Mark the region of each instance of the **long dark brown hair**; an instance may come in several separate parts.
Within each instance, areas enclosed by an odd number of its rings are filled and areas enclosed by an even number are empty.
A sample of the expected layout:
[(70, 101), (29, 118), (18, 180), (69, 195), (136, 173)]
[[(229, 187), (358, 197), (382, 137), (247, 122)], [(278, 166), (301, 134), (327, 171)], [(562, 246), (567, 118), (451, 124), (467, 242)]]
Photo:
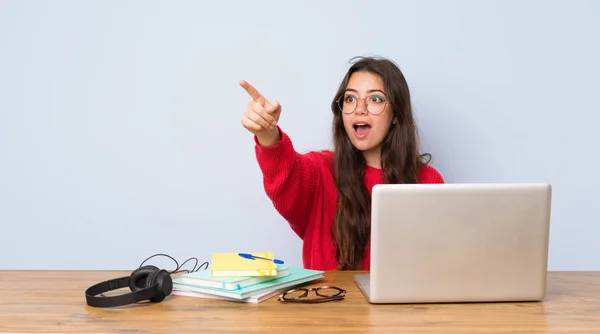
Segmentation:
[(331, 233), (337, 246), (336, 257), (340, 270), (361, 269), (366, 245), (370, 237), (370, 215), (371, 199), (363, 179), (366, 163), (363, 154), (353, 146), (344, 128), (343, 119), (337, 100), (344, 95), (350, 76), (356, 72), (368, 72), (378, 76), (382, 79), (389, 104), (387, 106), (393, 112), (392, 119), (396, 121), (391, 126), (382, 143), (381, 154), (381, 167), (385, 173), (383, 183), (417, 183), (419, 168), (428, 162), (430, 154), (420, 154), (418, 131), (413, 118), (409, 88), (404, 76), (396, 64), (388, 59), (376, 57), (358, 57), (353, 59), (352, 65), (343, 79), (331, 104), (333, 114), (334, 176), (338, 191), (338, 206)]

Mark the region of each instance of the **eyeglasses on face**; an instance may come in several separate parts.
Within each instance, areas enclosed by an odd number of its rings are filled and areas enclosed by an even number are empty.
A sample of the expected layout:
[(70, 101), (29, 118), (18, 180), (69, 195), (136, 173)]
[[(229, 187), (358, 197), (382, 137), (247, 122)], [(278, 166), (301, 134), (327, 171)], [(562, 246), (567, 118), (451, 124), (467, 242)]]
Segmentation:
[[(291, 289), (285, 292), (279, 296), (278, 301), (284, 302), (301, 303), (317, 303), (341, 300), (345, 298), (346, 290), (333, 286), (322, 286), (315, 288), (297, 288)], [(315, 292), (317, 298), (309, 298), (309, 292)]]
[(353, 94), (346, 93), (336, 100), (339, 109), (345, 114), (351, 114), (355, 111), (359, 104), (360, 100), (364, 100), (366, 110), (371, 114), (376, 115), (381, 114), (389, 103), (383, 94), (375, 94), (369, 95), (364, 98), (361, 98)]

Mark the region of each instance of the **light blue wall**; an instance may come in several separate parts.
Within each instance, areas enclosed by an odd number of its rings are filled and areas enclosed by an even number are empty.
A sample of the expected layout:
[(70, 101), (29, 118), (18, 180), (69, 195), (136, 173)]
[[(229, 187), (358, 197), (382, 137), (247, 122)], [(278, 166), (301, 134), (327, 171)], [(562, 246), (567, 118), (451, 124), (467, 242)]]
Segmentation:
[(268, 97), (283, 104), (281, 123), (300, 151), (331, 147), (329, 103), (352, 56), (377, 54), (392, 58), (401, 66), (409, 82), (425, 148), (434, 155), (434, 164), (449, 182), (550, 182), (555, 187), (549, 263), (551, 270), (600, 269), (599, 183), (600, 103), (600, 6), (598, 1), (150, 1), (0, 1), (0, 7), (0, 269), (132, 269), (153, 252), (166, 252), (182, 260), (192, 255), (207, 261), (213, 251), (272, 250), (292, 265), (301, 265), (301, 243), (272, 207), (263, 190), (261, 176), (254, 157), (252, 137), (238, 121), (249, 98), (237, 84), (240, 78), (251, 81)]

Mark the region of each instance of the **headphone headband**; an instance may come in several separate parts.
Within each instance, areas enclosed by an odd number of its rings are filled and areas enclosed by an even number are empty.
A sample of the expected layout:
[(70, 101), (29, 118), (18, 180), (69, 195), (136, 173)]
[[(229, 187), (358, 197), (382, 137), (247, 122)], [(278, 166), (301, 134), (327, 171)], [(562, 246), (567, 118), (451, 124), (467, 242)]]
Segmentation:
[(125, 276), (98, 283), (88, 288), (85, 292), (86, 300), (88, 305), (94, 307), (113, 307), (136, 303), (145, 300), (149, 299), (156, 294), (156, 292), (158, 285), (156, 284), (148, 288), (132, 292), (114, 296), (97, 297), (97, 295), (113, 290), (128, 287), (129, 285), (130, 276)]

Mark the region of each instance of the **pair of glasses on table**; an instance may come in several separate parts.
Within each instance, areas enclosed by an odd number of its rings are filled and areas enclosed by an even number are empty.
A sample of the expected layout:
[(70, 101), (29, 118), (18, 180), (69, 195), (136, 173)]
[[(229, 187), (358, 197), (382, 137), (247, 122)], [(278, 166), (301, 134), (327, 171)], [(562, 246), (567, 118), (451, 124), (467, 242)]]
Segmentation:
[[(322, 286), (315, 288), (294, 288), (286, 291), (279, 296), (278, 301), (289, 303), (318, 303), (341, 300), (345, 298), (346, 290), (333, 286)], [(316, 296), (309, 296), (309, 292), (314, 292)]]

